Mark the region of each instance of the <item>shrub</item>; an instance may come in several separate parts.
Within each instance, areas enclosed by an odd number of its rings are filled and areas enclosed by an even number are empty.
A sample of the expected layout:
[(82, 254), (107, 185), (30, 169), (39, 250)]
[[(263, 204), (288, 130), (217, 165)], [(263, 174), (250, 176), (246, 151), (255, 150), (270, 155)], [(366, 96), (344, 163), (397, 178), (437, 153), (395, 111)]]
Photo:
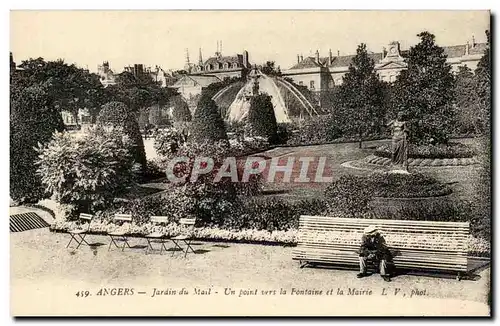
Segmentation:
[(176, 154), (180, 147), (186, 143), (187, 139), (187, 135), (180, 131), (175, 128), (166, 128), (168, 129), (159, 130), (154, 136), (154, 148), (158, 156), (170, 157)]
[(75, 206), (75, 213), (84, 212), (94, 212), (105, 207), (111, 203), (115, 197), (126, 192), (129, 186), (134, 185), (134, 161), (129, 151), (130, 140), (117, 130), (106, 130), (98, 127), (89, 130), (86, 134), (78, 138), (66, 133), (56, 133), (51, 141), (47, 145), (38, 147), (39, 159), (36, 163), (38, 167), (37, 172), (41, 178), (42, 183), (48, 191), (54, 194), (56, 201), (62, 204), (70, 204)]
[(135, 161), (140, 165), (141, 169), (146, 168), (146, 158), (144, 144), (137, 120), (135, 115), (123, 102), (109, 102), (102, 106), (98, 116), (97, 122), (101, 125), (121, 128), (125, 134), (131, 139), (130, 147), (131, 145), (130, 152)]
[(277, 129), (278, 131), (277, 123), (271, 98), (268, 94), (259, 94), (259, 95), (252, 97), (248, 116), (248, 135), (261, 137), (267, 140), (270, 144), (275, 144), (278, 142), (278, 138)]
[(351, 217), (358, 217), (368, 211), (368, 205), (372, 199), (373, 193), (369, 186), (369, 181), (366, 177), (351, 175), (341, 176), (341, 177), (326, 188), (325, 192), (325, 196), (327, 200), (328, 213), (342, 213)]
[(449, 195), (452, 191), (450, 187), (442, 183), (431, 177), (417, 173), (407, 174), (389, 173), (385, 174), (379, 173), (374, 173), (367, 178), (367, 185), (373, 192), (373, 196), (379, 197), (402, 198), (437, 197), (436, 196)]
[(224, 123), (216, 104), (210, 97), (202, 96), (199, 101), (192, 121), (191, 128), (192, 133), (190, 137), (193, 142), (216, 142), (220, 140), (227, 141), (227, 136)]
[(341, 137), (342, 131), (331, 115), (321, 115), (323, 116), (309, 117), (301, 121), (296, 121), (289, 125), (290, 135), (288, 142), (289, 145), (297, 145), (318, 144), (330, 142)]
[(246, 202), (237, 213), (226, 217), (221, 227), (234, 230), (254, 229), (259, 230), (266, 230), (270, 232), (297, 229), (299, 221), (300, 215), (321, 215), (325, 213), (326, 209), (326, 203), (321, 199), (303, 200), (294, 203), (277, 198), (269, 199), (253, 199)]
[(165, 113), (163, 108), (158, 105), (154, 105), (156, 106), (153, 106), (148, 109), (149, 113), (149, 123), (154, 126), (158, 128), (164, 128), (170, 126), (171, 124), (170, 120), (167, 113), (166, 112)]
[(188, 104), (183, 100), (181, 96), (173, 96), (170, 101), (170, 105), (173, 109), (172, 110), (172, 117), (175, 123), (176, 122), (190, 122), (192, 118), (189, 108)]
[[(62, 131), (64, 127), (60, 113), (51, 105), (51, 101), (48, 95), (42, 87), (38, 86), (31, 86), (23, 89), (14, 97), (11, 91), (10, 132), (10, 195), (13, 200), (19, 203), (36, 203), (47, 195), (39, 177), (36, 173), (36, 167), (33, 163), (38, 159), (37, 154), (34, 148), (39, 144), (45, 144), (50, 140), (54, 131)], [(11, 84), (11, 90), (15, 86)]]
[(329, 185), (325, 191), (325, 196), (328, 202), (328, 212), (340, 212), (352, 217), (360, 217), (366, 214), (371, 210), (369, 205), (374, 197), (403, 198), (409, 198), (430, 197), (446, 195), (451, 193), (451, 188), (433, 178), (420, 174), (374, 173), (368, 176), (357, 176), (351, 175), (343, 176)]
[(149, 181), (158, 179), (163, 178), (166, 176), (165, 172), (164, 172), (157, 161), (148, 160), (146, 166), (146, 167), (141, 176), (141, 183), (147, 182)]
[[(471, 146), (460, 143), (453, 143), (451, 142), (447, 144), (431, 145), (421, 145), (409, 144), (408, 151), (408, 158), (434, 159), (457, 158), (469, 158), (474, 156), (477, 152)], [(374, 155), (387, 158), (392, 158), (392, 150), (391, 145), (382, 145), (377, 148)]]

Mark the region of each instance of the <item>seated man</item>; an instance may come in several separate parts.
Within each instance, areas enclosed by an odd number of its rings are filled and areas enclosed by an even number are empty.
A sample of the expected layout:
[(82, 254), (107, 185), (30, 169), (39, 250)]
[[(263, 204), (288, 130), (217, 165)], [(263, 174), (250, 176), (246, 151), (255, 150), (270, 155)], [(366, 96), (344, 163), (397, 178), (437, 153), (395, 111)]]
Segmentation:
[(367, 276), (366, 267), (367, 261), (369, 260), (374, 263), (379, 263), (379, 271), (381, 276), (385, 281), (390, 282), (391, 280), (389, 275), (387, 272), (387, 263), (391, 258), (391, 253), (386, 245), (385, 240), (376, 227), (371, 225), (366, 227), (363, 234), (362, 241), (359, 251), (359, 256), (360, 272), (356, 277), (361, 278)]

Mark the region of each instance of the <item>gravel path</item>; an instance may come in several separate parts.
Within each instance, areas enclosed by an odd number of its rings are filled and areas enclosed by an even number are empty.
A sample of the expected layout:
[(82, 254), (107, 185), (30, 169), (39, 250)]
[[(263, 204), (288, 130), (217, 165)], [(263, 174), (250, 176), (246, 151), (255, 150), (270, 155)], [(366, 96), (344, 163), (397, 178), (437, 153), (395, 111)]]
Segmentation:
[[(194, 248), (201, 253), (188, 255), (185, 260), (179, 253), (159, 255), (155, 254), (145, 255), (144, 249), (130, 249), (123, 252), (115, 250), (107, 252), (108, 238), (101, 236), (89, 236), (90, 242), (103, 244), (92, 250), (85, 246), (76, 251), (65, 248), (69, 235), (50, 233), (47, 228), (24, 232), (11, 234), (11, 309), (14, 314), (23, 313), (35, 314), (49, 311), (60, 314), (89, 313), (101, 314), (122, 313), (137, 315), (151, 313), (168, 314), (217, 314), (221, 311), (231, 314), (258, 314), (265, 313), (302, 315), (310, 313), (318, 313), (331, 315), (380, 314), (381, 310), (373, 309), (380, 304), (388, 314), (456, 314), (487, 313), (487, 293), (490, 268), (480, 271), (476, 281), (458, 281), (454, 279), (406, 275), (395, 277), (391, 283), (386, 283), (376, 274), (361, 280), (357, 279), (354, 271), (319, 268), (309, 268), (299, 269), (298, 262), (291, 260), (292, 248), (273, 246), (238, 244), (196, 243)], [(140, 300), (144, 305), (136, 304), (129, 299), (113, 297), (105, 307), (97, 303), (112, 297), (97, 297), (98, 290), (105, 287), (132, 287), (147, 294), (133, 296), (134, 300)], [(189, 296), (151, 296), (154, 288), (179, 291), (184, 287), (190, 292)], [(193, 294), (194, 288), (207, 290), (211, 288), (210, 302), (227, 302), (227, 306), (211, 307), (204, 298)], [(322, 291), (321, 295), (291, 295), (292, 288), (299, 290)], [(348, 296), (349, 289), (372, 291), (371, 295)], [(89, 290), (94, 299), (75, 297), (76, 292)], [(257, 289), (259, 294), (239, 297), (241, 290), (250, 292)], [(410, 297), (412, 290), (425, 291), (425, 295)], [(132, 239), (131, 245), (144, 245), (144, 239)], [(224, 295), (225, 287), (235, 290), (235, 295)], [(268, 295), (275, 291), (279, 294), (280, 289), (287, 290), (287, 295)], [(354, 306), (334, 306), (354, 300)], [(171, 310), (159, 309), (165, 304), (173, 305)], [(336, 295), (339, 288), (345, 292), (343, 296)], [(27, 296), (31, 299), (30, 306), (25, 305)], [(357, 306), (362, 302), (370, 302), (365, 306)], [(384, 288), (388, 296), (381, 296)], [(331, 288), (334, 295), (326, 295)], [(267, 295), (261, 290), (270, 290)]]

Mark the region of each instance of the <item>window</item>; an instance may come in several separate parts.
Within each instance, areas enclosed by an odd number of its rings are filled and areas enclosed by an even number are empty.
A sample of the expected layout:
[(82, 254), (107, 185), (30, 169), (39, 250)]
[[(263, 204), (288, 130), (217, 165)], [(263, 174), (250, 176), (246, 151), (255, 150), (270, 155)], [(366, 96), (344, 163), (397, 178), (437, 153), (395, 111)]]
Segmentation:
[(229, 64), (228, 63), (224, 63), (224, 69), (228, 69), (229, 68)]
[(218, 64), (218, 69), (223, 69), (223, 64), (221, 63)]
[(303, 81), (299, 81), (298, 85), (299, 84), (301, 86), (303, 86)]
[(310, 89), (314, 89), (315, 88), (314, 81), (310, 81)]
[(238, 63), (234, 63), (233, 66), (233, 68), (238, 68)]

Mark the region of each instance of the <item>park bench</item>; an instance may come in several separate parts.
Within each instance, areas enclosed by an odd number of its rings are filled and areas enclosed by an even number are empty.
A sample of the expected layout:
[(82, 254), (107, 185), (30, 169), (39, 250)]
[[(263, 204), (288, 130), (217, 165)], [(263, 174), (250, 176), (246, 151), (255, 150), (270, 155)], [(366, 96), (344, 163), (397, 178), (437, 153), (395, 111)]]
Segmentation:
[(364, 228), (370, 225), (377, 226), (384, 238), (393, 256), (394, 268), (412, 270), (425, 270), (456, 273), (458, 281), (468, 272), (467, 265), (469, 222), (443, 222), (375, 219), (362, 219), (314, 216), (301, 216), (299, 222), (298, 246), (293, 250), (293, 260), (300, 260), (301, 266), (321, 264), (333, 264), (341, 266), (359, 266), (358, 252)]

